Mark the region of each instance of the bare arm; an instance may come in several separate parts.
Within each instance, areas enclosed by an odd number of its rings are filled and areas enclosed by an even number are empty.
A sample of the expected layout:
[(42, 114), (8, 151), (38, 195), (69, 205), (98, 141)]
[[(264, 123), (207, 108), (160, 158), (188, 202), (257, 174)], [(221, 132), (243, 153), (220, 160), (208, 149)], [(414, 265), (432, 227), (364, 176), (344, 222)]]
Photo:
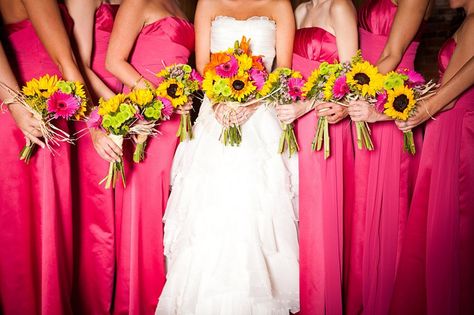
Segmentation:
[(141, 80), (141, 75), (128, 61), (130, 53), (138, 36), (146, 21), (145, 17), (146, 1), (142, 0), (124, 0), (121, 5), (118, 11), (111, 36), (106, 58), (106, 67), (108, 71), (114, 75), (124, 84), (131, 88), (135, 87), (146, 87), (145, 80)]
[(355, 9), (352, 3), (353, 2), (345, 1), (335, 1), (334, 5), (331, 6), (330, 11), (330, 15), (336, 38), (339, 60), (342, 62), (350, 61), (353, 56), (357, 53), (358, 45), (358, 38), (357, 17)]
[(291, 68), (292, 62), (293, 45), (294, 41), (295, 29), (295, 21), (290, 1), (279, 1), (273, 5), (273, 12), (272, 16), (275, 21), (277, 26), (276, 37), (276, 57), (277, 67), (286, 67)]
[[(40, 138), (42, 133), (38, 130), (39, 126), (39, 122), (26, 110), (20, 104), (13, 102), (8, 104), (8, 108), (18, 127), (23, 133), (26, 139), (35, 143), (44, 148), (44, 143), (38, 139)], [(18, 84), (9, 64), (2, 45), (0, 45), (0, 74), (1, 82), (5, 84), (10, 88), (16, 91), (20, 90)], [(12, 99), (12, 95), (9, 94), (6, 89), (0, 87), (0, 98), (3, 102)]]
[(205, 1), (201, 0), (198, 3), (195, 15), (195, 19), (194, 23), (195, 27), (195, 34), (196, 38), (195, 43), (196, 66), (198, 71), (203, 75), (203, 70), (206, 65), (210, 60), (210, 37), (212, 18), (213, 6), (212, 1)]
[(397, 68), (406, 50), (417, 33), (422, 22), (426, 14), (430, 0), (399, 0), (397, 10), (391, 29), (389, 37), (381, 56), (377, 63), (377, 65), (381, 73), (387, 73)]
[(100, 4), (100, 0), (66, 0), (68, 11), (74, 21), (74, 35), (76, 40), (80, 58), (80, 61), (89, 82), (96, 95), (105, 99), (112, 97), (114, 94), (100, 78), (96, 74), (91, 67), (91, 62), (94, 38), (94, 34), (95, 12)]

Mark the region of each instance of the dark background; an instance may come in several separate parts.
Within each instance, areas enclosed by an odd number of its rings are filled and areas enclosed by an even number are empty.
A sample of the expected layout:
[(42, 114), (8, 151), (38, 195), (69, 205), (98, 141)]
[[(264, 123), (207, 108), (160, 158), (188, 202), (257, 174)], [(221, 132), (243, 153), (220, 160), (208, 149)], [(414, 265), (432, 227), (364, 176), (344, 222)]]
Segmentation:
[[(448, 0), (435, 0), (435, 5), (430, 18), (425, 24), (420, 46), (417, 57), (416, 64), (417, 70), (424, 74), (426, 78), (435, 79), (438, 77), (437, 62), (437, 55), (440, 48), (443, 43), (448, 37), (452, 35), (462, 20), (462, 13), (449, 8)], [(190, 19), (192, 20), (194, 16), (194, 11), (196, 6), (197, 0), (181, 0), (182, 7)], [(301, 0), (292, 0), (294, 7), (305, 1)], [(357, 7), (363, 0), (353, 0)]]

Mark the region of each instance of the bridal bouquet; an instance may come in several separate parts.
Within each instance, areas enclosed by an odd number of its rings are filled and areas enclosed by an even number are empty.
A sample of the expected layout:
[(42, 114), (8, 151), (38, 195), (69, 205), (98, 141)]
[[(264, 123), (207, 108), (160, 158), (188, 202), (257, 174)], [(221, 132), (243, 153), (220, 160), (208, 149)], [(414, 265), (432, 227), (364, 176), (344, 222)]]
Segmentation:
[[(265, 69), (261, 56), (253, 56), (250, 50), (250, 41), (243, 37), (240, 41), (236, 41), (234, 47), (225, 51), (211, 54), (211, 59), (209, 64), (205, 67), (204, 72), (203, 89), (205, 93), (214, 105), (224, 103), (235, 111), (237, 108), (251, 105), (257, 103), (258, 93), (264, 85), (268, 75)], [(236, 146), (240, 145), (242, 139), (241, 128), (239, 125), (232, 124), (223, 128), (220, 139), (226, 145)]]
[[(121, 148), (123, 147), (123, 143), (124, 137), (130, 133), (130, 129), (137, 120), (136, 116), (138, 112), (137, 108), (132, 103), (128, 95), (118, 94), (105, 101), (101, 98), (99, 101), (99, 106), (97, 111), (91, 114), (91, 119), (97, 120), (98, 124), (107, 132), (109, 137)], [(109, 170), (107, 176), (99, 183), (101, 184), (105, 181), (105, 188), (108, 189), (112, 186), (114, 189), (119, 173), (121, 176), (123, 184), (125, 188), (126, 182), (123, 164), (123, 160), (110, 162)]]
[[(267, 98), (272, 103), (276, 105), (291, 104), (303, 99), (303, 93), (302, 89), (305, 83), (302, 77), (301, 73), (292, 70), (288, 68), (277, 68), (270, 74), (268, 79), (259, 94), (259, 96)], [(299, 150), (299, 147), (295, 136), (293, 124), (282, 124), (283, 131), (280, 138), (278, 151), (281, 155), (288, 147), (289, 158)]]
[[(383, 90), (377, 95), (376, 109), (393, 119), (405, 121), (413, 114), (416, 109), (416, 103), (429, 96), (436, 86), (433, 82), (426, 83), (422, 75), (412, 70), (407, 69), (403, 69), (398, 71), (389, 73), (384, 76), (383, 85)], [(404, 132), (404, 150), (414, 155), (416, 150), (412, 131)]]
[[(176, 64), (167, 67), (157, 74), (156, 76), (162, 80), (156, 91), (157, 95), (168, 98), (174, 108), (178, 108), (187, 103), (190, 99), (192, 94), (199, 90), (202, 82), (202, 78), (199, 73), (186, 64)], [(181, 115), (180, 125), (176, 136), (179, 137), (181, 142), (187, 139), (193, 139), (192, 126), (190, 114)]]
[[(378, 71), (377, 67), (362, 59), (360, 51), (358, 51), (357, 55), (353, 58), (346, 71), (345, 78), (345, 84), (347, 85), (349, 92), (346, 98), (348, 100), (356, 100), (361, 99), (366, 101), (370, 104), (374, 105), (376, 102), (377, 93), (382, 90), (383, 82), (383, 76)], [(355, 122), (356, 129), (357, 141), (359, 149), (365, 148), (371, 152), (374, 148), (373, 143), (371, 139), (369, 126), (367, 122)]]
[(155, 136), (157, 132), (155, 128), (160, 120), (168, 120), (173, 112), (173, 108), (170, 100), (164, 97), (156, 96), (151, 89), (147, 88), (143, 89), (137, 89), (132, 91), (128, 94), (128, 98), (136, 110), (136, 120), (130, 128), (128, 134), (136, 136), (136, 145), (133, 156), (133, 160), (135, 163), (139, 163), (144, 160), (146, 143), (149, 136)]
[[(53, 121), (60, 118), (68, 120), (81, 120), (85, 118), (85, 114), (87, 110), (87, 99), (82, 83), (61, 80), (55, 75), (46, 75), (37, 79), (35, 78), (27, 82), (23, 88), (21, 93), (14, 91), (2, 83), (1, 86), (8, 90), (13, 96), (15, 100), (21, 104), (26, 109), (40, 122), (40, 131), (47, 147), (54, 154), (54, 149), (51, 145), (59, 145), (59, 142), (66, 142), (73, 143), (69, 134), (54, 125)], [(28, 163), (36, 148), (36, 144), (32, 143), (29, 140), (20, 153), (20, 159)]]

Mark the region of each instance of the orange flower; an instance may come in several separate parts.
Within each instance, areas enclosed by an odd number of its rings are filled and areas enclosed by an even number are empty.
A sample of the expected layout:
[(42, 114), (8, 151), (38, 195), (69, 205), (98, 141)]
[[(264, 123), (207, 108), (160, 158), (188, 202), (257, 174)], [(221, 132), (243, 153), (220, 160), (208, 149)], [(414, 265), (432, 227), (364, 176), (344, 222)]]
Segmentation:
[(252, 66), (252, 68), (257, 70), (261, 71), (265, 70), (262, 58), (262, 56), (252, 56), (253, 61)]
[(251, 55), (250, 54), (250, 40), (247, 41), (247, 38), (244, 36), (243, 36), (241, 41), (240, 42), (240, 47), (239, 47), (243, 52), (243, 53)]
[(208, 72), (209, 71), (214, 71), (214, 70), (218, 65), (223, 64), (229, 61), (230, 60), (230, 56), (226, 53), (218, 52), (220, 53), (215, 53), (211, 54), (210, 61), (205, 67), (204, 69), (204, 73)]

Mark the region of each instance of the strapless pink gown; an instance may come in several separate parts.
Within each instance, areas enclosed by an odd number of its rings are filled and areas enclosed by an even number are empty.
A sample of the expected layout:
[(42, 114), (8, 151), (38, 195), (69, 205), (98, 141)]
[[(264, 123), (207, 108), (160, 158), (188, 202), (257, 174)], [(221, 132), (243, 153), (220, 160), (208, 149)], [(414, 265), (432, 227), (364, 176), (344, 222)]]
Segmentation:
[[(121, 208), (117, 205), (117, 240), (118, 254), (116, 292), (114, 314), (154, 314), (165, 280), (165, 260), (163, 252), (163, 226), (162, 219), (168, 199), (170, 186), (170, 174), (173, 157), (179, 140), (176, 135), (180, 119), (179, 115), (174, 114), (171, 119), (159, 125), (159, 135), (148, 139), (145, 160), (139, 165), (127, 160), (127, 188), (119, 194), (123, 195)], [(174, 17), (167, 17), (144, 27), (138, 37), (130, 59), (132, 66), (149, 81), (157, 85), (157, 79), (154, 75), (166, 66), (176, 63), (187, 63), (190, 55), (194, 49), (194, 28), (188, 21)], [(127, 156), (131, 158), (132, 152), (128, 152)]]
[[(437, 114), (434, 120), (427, 121), (419, 171), (409, 215), (406, 232), (392, 304), (391, 314), (423, 315), (462, 314), (474, 314), (474, 147), (474, 87), (471, 87), (458, 98), (454, 108)], [(439, 60), (440, 72), (444, 73), (456, 46), (455, 40), (449, 39), (440, 51)]]
[[(346, 231), (350, 234), (348, 245), (345, 250), (347, 259), (345, 270), (346, 279), (347, 309), (348, 314), (357, 314), (378, 315), (387, 314), (392, 294), (403, 234), (406, 222), (421, 153), (422, 137), (420, 128), (414, 130), (414, 136), (417, 152), (415, 156), (403, 151), (403, 134), (392, 121), (371, 123), (372, 139), (375, 147), (374, 151), (356, 150), (355, 170), (356, 202), (354, 212)], [(377, 62), (385, 46), (397, 8), (390, 0), (368, 0), (359, 12), (360, 34), (360, 45), (363, 57), (373, 63)], [(414, 63), (418, 42), (411, 42), (398, 67), (414, 69)]]
[[(301, 314), (342, 314), (343, 248), (343, 226), (344, 216), (352, 212), (353, 198), (353, 188), (354, 156), (352, 138), (351, 123), (348, 118), (336, 124), (331, 124), (329, 128), (331, 140), (331, 156), (325, 161), (323, 151), (312, 152), (311, 145), (315, 132), (317, 117), (313, 111), (296, 120), (296, 135), (300, 146), (299, 159), (299, 220), (300, 264), (300, 296)], [(293, 61), (293, 68), (301, 72), (306, 79), (322, 61), (332, 62), (338, 59), (336, 40), (333, 35), (320, 28), (312, 27), (297, 30), (295, 38)]]
[[(109, 314), (112, 306), (115, 269), (115, 263), (114, 190), (108, 190), (98, 184), (108, 171), (109, 163), (102, 159), (95, 150), (89, 134), (85, 133), (77, 142), (72, 150), (73, 162), (73, 183), (75, 192), (73, 205), (75, 216), (75, 249), (76, 259), (74, 297), (76, 310), (83, 314)], [(101, 4), (95, 14), (94, 43), (92, 61), (92, 69), (108, 86), (113, 92), (117, 93), (121, 91), (121, 82), (105, 69), (105, 57), (116, 11), (119, 7), (106, 4)], [(82, 130), (87, 128), (86, 123), (75, 123), (75, 130)]]
[[(25, 139), (9, 112), (2, 112), (0, 116), (0, 153), (2, 164), (0, 176), (0, 313), (7, 315), (14, 314), (37, 314), (60, 315), (72, 313), (70, 302), (72, 295), (72, 224), (70, 162), (70, 146), (64, 143), (55, 148), (56, 152), (54, 156), (46, 149), (39, 149), (31, 159), (29, 165), (19, 160), (19, 153), (25, 143)], [(60, 76), (60, 72), (45, 50), (29, 20), (25, 20), (17, 23), (6, 25), (4, 30), (6, 50), (11, 64), (20, 85), (31, 79), (47, 74)], [(65, 131), (69, 131), (66, 122), (61, 121), (56, 124)]]

